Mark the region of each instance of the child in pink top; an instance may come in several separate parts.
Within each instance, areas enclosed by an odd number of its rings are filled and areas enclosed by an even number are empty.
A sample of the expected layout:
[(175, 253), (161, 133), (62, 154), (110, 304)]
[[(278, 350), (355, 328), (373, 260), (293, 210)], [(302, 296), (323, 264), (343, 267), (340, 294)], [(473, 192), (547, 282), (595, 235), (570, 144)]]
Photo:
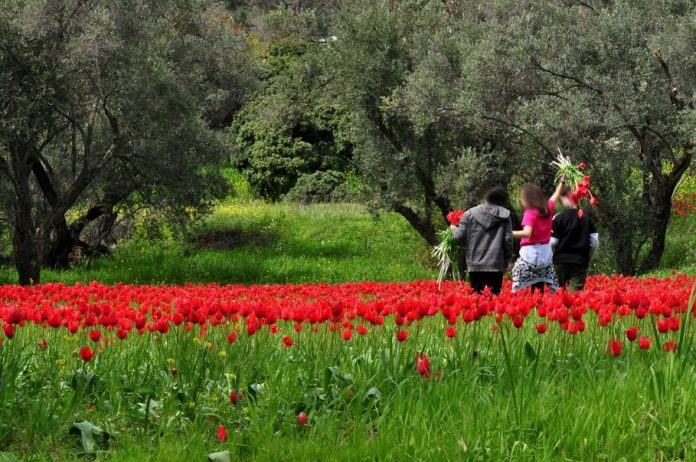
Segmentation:
[(549, 286), (552, 292), (558, 287), (557, 279), (553, 265), (553, 256), (550, 242), (551, 238), (553, 216), (555, 211), (555, 203), (565, 185), (562, 179), (551, 198), (547, 201), (543, 193), (536, 185), (526, 185), (520, 193), (520, 200), (525, 210), (521, 224), (523, 229), (518, 231), (513, 231), (513, 238), (521, 239), (520, 248), (520, 257), (513, 267), (512, 275), (513, 283), (513, 291), (521, 290), (528, 287), (544, 290), (545, 285)]
[(527, 208), (524, 213), (521, 224), (522, 227), (531, 226), (532, 230), (530, 237), (525, 237), (521, 239), (520, 245), (523, 246), (535, 244), (547, 244), (550, 242), (552, 226), (552, 221), (555, 211), (555, 204), (553, 200), (549, 200), (546, 205), (547, 211), (546, 217), (542, 216), (542, 212), (535, 208)]

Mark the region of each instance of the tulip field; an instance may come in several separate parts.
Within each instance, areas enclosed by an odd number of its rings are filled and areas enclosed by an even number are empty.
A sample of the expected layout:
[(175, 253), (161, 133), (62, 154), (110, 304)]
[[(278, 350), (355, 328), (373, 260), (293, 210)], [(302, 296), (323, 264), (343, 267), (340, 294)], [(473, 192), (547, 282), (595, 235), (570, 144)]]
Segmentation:
[(210, 455), (211, 460), (696, 460), (696, 360), (693, 352), (695, 277), (675, 275), (668, 278), (590, 277), (586, 293), (510, 293), (509, 283), (501, 296), (472, 294), (467, 284), (457, 282), (367, 283), (243, 286), (197, 285), (167, 286), (45, 284), (32, 287), (0, 286), (0, 460), (204, 460)]

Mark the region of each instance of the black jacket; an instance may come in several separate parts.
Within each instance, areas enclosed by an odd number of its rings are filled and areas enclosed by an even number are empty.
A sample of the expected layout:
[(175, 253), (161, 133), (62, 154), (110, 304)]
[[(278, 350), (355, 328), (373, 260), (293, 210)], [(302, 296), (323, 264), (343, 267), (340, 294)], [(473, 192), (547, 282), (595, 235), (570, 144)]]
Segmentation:
[(598, 241), (598, 234), (591, 217), (586, 213), (582, 217), (578, 216), (578, 210), (573, 208), (564, 210), (555, 216), (553, 220), (552, 244), (554, 245), (554, 264), (572, 264), (584, 266), (588, 266), (592, 252)]

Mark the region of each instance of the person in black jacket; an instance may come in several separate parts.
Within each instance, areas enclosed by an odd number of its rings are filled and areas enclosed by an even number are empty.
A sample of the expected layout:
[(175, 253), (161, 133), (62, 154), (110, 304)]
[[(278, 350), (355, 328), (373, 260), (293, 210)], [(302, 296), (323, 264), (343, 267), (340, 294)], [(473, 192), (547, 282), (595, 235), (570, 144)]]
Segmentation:
[(494, 187), (486, 193), (482, 204), (466, 211), (457, 226), (451, 225), (455, 241), (463, 244), (466, 249), (466, 263), (472, 288), (477, 292), (481, 292), (488, 286), (493, 294), (499, 294), (501, 290), (504, 272), (509, 269), (513, 256), (513, 248), (512, 227), (510, 213), (503, 205), (508, 194), (503, 187)]
[(599, 243), (599, 235), (591, 218), (588, 214), (580, 213), (569, 189), (565, 188), (561, 193), (560, 200), (565, 210), (555, 216), (553, 220), (551, 244), (554, 250), (553, 260), (560, 287), (564, 287), (570, 292), (583, 290), (586, 281), (589, 263), (592, 256)]

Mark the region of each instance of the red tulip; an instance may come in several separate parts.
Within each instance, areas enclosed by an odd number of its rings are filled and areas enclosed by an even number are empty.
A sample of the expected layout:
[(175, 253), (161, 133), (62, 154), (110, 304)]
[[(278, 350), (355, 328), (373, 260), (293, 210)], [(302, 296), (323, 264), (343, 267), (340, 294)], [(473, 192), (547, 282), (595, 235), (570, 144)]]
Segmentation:
[(417, 370), (421, 375), (427, 379), (430, 379), (431, 371), (429, 359), (427, 355), (423, 353), (424, 354), (417, 355)]
[(632, 342), (636, 340), (638, 332), (638, 327), (636, 326), (632, 326), (627, 329), (625, 333), (628, 340)]
[(541, 323), (536, 325), (536, 331), (539, 333), (537, 334), (542, 334), (546, 333), (548, 328), (546, 323)]
[(306, 425), (308, 418), (307, 414), (304, 412), (300, 412), (297, 416), (296, 418), (297, 424), (302, 426)]
[(580, 163), (578, 166), (578, 168), (582, 170), (586, 168), (586, 164), (584, 163)]
[(342, 337), (344, 341), (349, 341), (352, 337), (352, 331), (350, 330), (344, 330), (341, 334)]
[(621, 354), (622, 349), (623, 345), (619, 342), (613, 339), (612, 339), (609, 344), (609, 352), (615, 357), (619, 357)]
[(584, 211), (582, 209), (578, 209), (577, 214), (579, 218), (582, 218), (584, 215)]
[(102, 334), (100, 330), (92, 330), (91, 332), (90, 330), (89, 336), (90, 340), (94, 342), (98, 342), (101, 338)]
[(667, 333), (670, 329), (670, 324), (669, 320), (663, 319), (658, 319), (657, 322), (657, 328), (660, 334), (661, 333)]
[(678, 346), (676, 342), (672, 341), (667, 341), (663, 346), (663, 351), (668, 352), (673, 352), (677, 350)]
[(465, 212), (462, 210), (458, 210), (456, 211), (452, 211), (448, 213), (447, 217), (446, 217), (448, 222), (452, 225), (458, 225), (461, 219)]
[(281, 339), (283, 343), (284, 343), (286, 347), (291, 347), (293, 344), (294, 343), (292, 338), (288, 336), (286, 336)]
[(237, 336), (236, 332), (233, 332), (227, 335), (227, 339), (228, 343), (233, 344), (237, 340)]
[(86, 346), (80, 349), (79, 354), (83, 361), (87, 362), (91, 361), (94, 356), (94, 352), (92, 351), (90, 347)]
[(649, 339), (642, 335), (641, 336), (638, 342), (638, 345), (640, 349), (645, 350), (649, 349), (652, 343), (652, 339)]
[(452, 338), (456, 336), (457, 332), (455, 328), (451, 327), (447, 327), (446, 331), (446, 335), (448, 338)]
[(217, 432), (217, 438), (219, 442), (226, 442), (228, 439), (228, 432), (224, 425), (220, 424), (218, 427)]
[(4, 324), (3, 328), (5, 335), (8, 339), (12, 339), (14, 337), (15, 333), (15, 328), (13, 324)]
[(237, 405), (239, 401), (243, 400), (243, 395), (241, 391), (232, 390), (230, 393), (230, 400), (231, 404), (235, 406)]
[(680, 325), (680, 318), (676, 317), (670, 317), (667, 321), (669, 325), (670, 330), (675, 332), (679, 331)]
[(403, 330), (397, 330), (395, 336), (396, 334), (396, 337), (397, 341), (402, 342), (406, 341), (408, 338), (408, 332)]
[(593, 196), (590, 200), (590, 204), (592, 207), (596, 207), (599, 203), (598, 199), (597, 198)]
[(368, 328), (361, 324), (360, 323), (357, 327), (357, 333), (362, 336), (363, 335), (367, 334), (368, 330)]

